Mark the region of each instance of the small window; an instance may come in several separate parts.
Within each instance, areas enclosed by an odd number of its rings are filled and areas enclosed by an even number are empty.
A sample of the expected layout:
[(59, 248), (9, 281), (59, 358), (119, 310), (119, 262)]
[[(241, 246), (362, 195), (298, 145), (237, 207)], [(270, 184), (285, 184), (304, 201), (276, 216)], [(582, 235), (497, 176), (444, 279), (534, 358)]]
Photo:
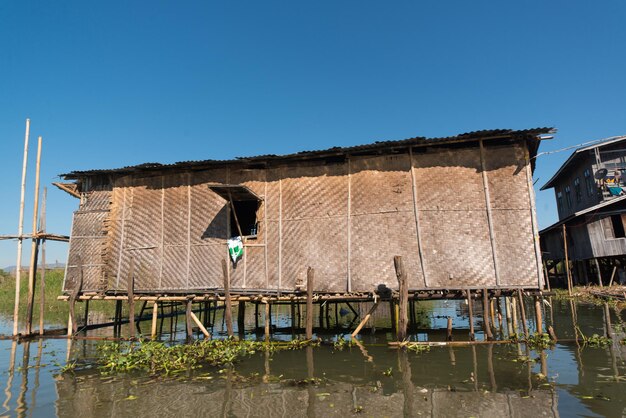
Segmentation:
[(565, 197), (568, 209), (570, 209), (570, 211), (573, 207), (571, 194), (571, 190), (570, 186), (566, 186), (565, 189)]
[(216, 185), (208, 187), (214, 192), (226, 200), (230, 215), (230, 237), (243, 236), (253, 238), (257, 236), (258, 231), (257, 212), (261, 203), (261, 199), (248, 188), (240, 185)]
[(611, 215), (613, 216), (606, 217), (601, 220), (602, 225), (605, 239), (625, 238), (626, 236), (625, 228), (620, 215)]
[(595, 187), (595, 182), (593, 178), (589, 169), (584, 170), (584, 175), (587, 193), (588, 196), (591, 197), (594, 195)]
[(563, 210), (563, 196), (561, 191), (557, 192), (557, 204), (559, 213), (561, 213)]
[(580, 180), (579, 178), (576, 178), (574, 182), (575, 195), (576, 197), (576, 202), (579, 203), (582, 201), (582, 194)]

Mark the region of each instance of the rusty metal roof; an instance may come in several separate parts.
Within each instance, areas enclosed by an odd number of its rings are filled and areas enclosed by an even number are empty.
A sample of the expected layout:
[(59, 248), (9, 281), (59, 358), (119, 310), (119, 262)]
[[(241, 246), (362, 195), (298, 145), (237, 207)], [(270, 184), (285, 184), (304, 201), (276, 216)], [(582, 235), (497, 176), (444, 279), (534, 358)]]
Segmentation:
[(375, 151), (401, 149), (411, 146), (427, 146), (476, 141), (482, 139), (536, 139), (536, 146), (531, 148), (531, 158), (536, 154), (540, 139), (539, 135), (544, 134), (555, 133), (556, 129), (549, 127), (540, 127), (523, 130), (501, 129), (476, 131), (460, 134), (455, 136), (431, 138), (419, 137), (397, 140), (378, 141), (367, 144), (344, 147), (333, 147), (328, 149), (303, 151), (291, 154), (281, 155), (270, 154), (246, 157), (240, 157), (230, 160), (207, 160), (183, 161), (169, 164), (153, 163), (148, 163), (112, 169), (99, 169), (69, 172), (60, 176), (67, 180), (107, 174), (128, 174), (132, 173), (174, 169), (199, 169), (217, 166), (253, 164), (270, 164), (274, 162), (282, 162), (302, 160), (310, 160), (345, 155), (358, 155)]

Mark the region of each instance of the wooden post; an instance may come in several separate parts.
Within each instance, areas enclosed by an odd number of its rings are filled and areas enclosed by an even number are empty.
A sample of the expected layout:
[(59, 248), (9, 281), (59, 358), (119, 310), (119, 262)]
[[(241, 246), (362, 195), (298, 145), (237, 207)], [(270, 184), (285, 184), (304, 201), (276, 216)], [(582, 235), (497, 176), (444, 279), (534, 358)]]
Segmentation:
[(224, 310), (224, 317), (226, 322), (227, 332), (229, 337), (233, 337), (232, 312), (232, 303), (230, 293), (230, 279), (226, 260), (222, 258), (222, 264), (224, 284), (225, 305)]
[(447, 320), (447, 341), (453, 341), (453, 337), (452, 332), (453, 327), (452, 326), (453, 322), (451, 317), (448, 317)]
[(34, 303), (37, 265), (38, 245), (39, 241), (37, 237), (38, 233), (39, 198), (40, 182), (41, 151), (42, 147), (42, 137), (38, 136), (38, 144), (36, 166), (35, 191), (33, 210), (32, 230), (31, 251), (28, 286), (27, 312), (26, 333), (31, 335), (32, 331), (32, 323)]
[(157, 333), (157, 329), (158, 309), (158, 303), (156, 300), (153, 305), (152, 319), (151, 328), (151, 339), (155, 340)]
[(364, 326), (370, 318), (372, 314), (377, 308), (379, 303), (378, 299), (376, 299), (372, 307), (362, 320), (357, 327), (353, 332), (351, 335), (352, 338), (356, 337), (360, 331)]
[(193, 338), (192, 317), (191, 319), (192, 311), (192, 299), (188, 299), (186, 302), (186, 316), (185, 314), (186, 322), (186, 333), (187, 341), (191, 341)]
[(114, 336), (118, 336), (121, 332), (121, 326), (120, 321), (121, 323), (122, 305), (122, 301), (120, 300), (116, 300), (116, 307), (114, 319)]
[(130, 261), (129, 274), (127, 285), (127, 292), (129, 308), (129, 335), (131, 339), (135, 337), (135, 312), (134, 289), (134, 257), (132, 257)]
[(614, 278), (617, 268), (617, 266), (614, 266), (610, 279), (609, 284), (608, 286), (611, 287), (613, 283)]
[(605, 302), (603, 305), (604, 310), (605, 326), (605, 334), (607, 338), (612, 339), (613, 339), (612, 325), (611, 322), (610, 311), (608, 303)]
[(238, 306), (238, 333), (243, 336), (245, 331), (245, 309), (246, 305), (245, 301), (239, 301)]
[[(39, 334), (44, 336), (44, 323), (45, 301), (45, 276), (46, 270), (45, 247), (46, 241), (44, 237), (41, 241), (41, 272), (40, 295), (39, 324)], [(44, 234), (46, 230), (46, 212), (47, 190), (45, 186), (43, 192), (42, 201), (39, 230)]]
[(88, 325), (89, 309), (90, 300), (86, 300), (85, 302), (84, 317), (83, 325), (86, 327)]
[(517, 301), (515, 297), (511, 297), (511, 305), (510, 303), (511, 309), (511, 313), (512, 321), (513, 331), (515, 335), (518, 335), (518, 330), (517, 309)]
[(522, 324), (524, 335), (526, 340), (528, 340), (529, 336), (527, 321), (526, 317), (525, 308), (522, 291), (521, 289), (518, 289), (517, 294), (520, 307), (520, 311)]
[(257, 302), (254, 303), (255, 311), (255, 333), (258, 332), (259, 328), (259, 303)]
[(265, 300), (265, 316), (264, 325), (265, 331), (264, 329), (265, 341), (269, 343), (271, 336), (271, 329), (270, 324), (271, 318), (270, 303), (268, 299), (266, 302)]
[(542, 316), (541, 301), (539, 297), (535, 296), (534, 299), (535, 308), (536, 324), (536, 329), (538, 334), (543, 334), (543, 321)]
[(75, 305), (76, 299), (80, 293), (82, 288), (83, 282), (83, 272), (82, 261), (79, 260), (79, 279), (72, 290), (69, 300), (69, 308), (70, 308), (68, 328), (68, 336), (72, 337), (71, 336), (77, 332), (77, 325), (75, 313)]
[(599, 264), (597, 258), (594, 258), (594, 261), (596, 269), (597, 274), (598, 284), (601, 287), (603, 287), (601, 272)]
[(395, 270), (399, 285), (399, 313), (398, 317), (397, 340), (402, 341), (407, 338), (408, 314), (408, 280), (406, 272), (403, 265), (402, 256), (394, 256), (394, 262)]
[(199, 319), (194, 313), (191, 309), (189, 313), (190, 318), (194, 321), (199, 328), (206, 338), (206, 339), (210, 339), (211, 335)]
[(547, 267), (546, 260), (543, 260), (542, 262), (544, 274), (545, 284), (548, 291), (551, 291), (551, 287), (549, 279), (549, 275)]
[(318, 318), (319, 328), (322, 329), (324, 328), (324, 321), (323, 302), (320, 301), (319, 305), (318, 314)]
[(566, 225), (564, 224), (562, 225), (563, 239), (564, 250), (565, 262), (565, 266), (567, 281), (568, 291), (568, 295), (572, 297), (572, 281), (571, 274), (569, 266), (569, 260), (567, 240), (567, 236)]
[(485, 288), (482, 293), (483, 293), (483, 324), (486, 340), (493, 341), (493, 335), (491, 329), (489, 317), (489, 307), (490, 307), (488, 295), (488, 290)]
[(290, 303), (290, 316), (291, 324), (292, 338), (295, 332), (296, 324), (295, 322), (296, 318), (295, 319), (296, 313), (295, 304), (293, 300)]
[(20, 203), (20, 210), (18, 226), (17, 258), (16, 267), (16, 279), (13, 321), (13, 336), (18, 336), (19, 318), (20, 290), (21, 286), (21, 269), (22, 257), (23, 235), (24, 212), (25, 192), (26, 175), (27, 171), (28, 151), (30, 120), (26, 118), (26, 124), (22, 173)]
[(307, 270), (307, 295), (306, 318), (306, 339), (311, 340), (313, 336), (313, 297), (314, 275), (314, 269), (310, 267)]
[(467, 288), (466, 292), (466, 296), (468, 305), (469, 321), (469, 337), (471, 341), (475, 340), (474, 326), (473, 311), (473, 301), (471, 295), (471, 290)]

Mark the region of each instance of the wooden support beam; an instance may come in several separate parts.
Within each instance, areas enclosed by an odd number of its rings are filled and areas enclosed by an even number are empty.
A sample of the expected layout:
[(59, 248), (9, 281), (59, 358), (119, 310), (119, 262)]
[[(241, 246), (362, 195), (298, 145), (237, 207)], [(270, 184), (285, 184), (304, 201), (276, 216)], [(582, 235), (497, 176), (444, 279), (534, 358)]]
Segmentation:
[(598, 260), (597, 258), (594, 258), (594, 261), (596, 269), (598, 283), (599, 287), (603, 287), (601, 272)]
[(310, 267), (307, 270), (307, 302), (306, 311), (306, 328), (305, 335), (307, 340), (312, 339), (313, 333), (313, 297), (314, 275), (314, 269)]
[(238, 317), (237, 321), (238, 325), (238, 333), (243, 336), (245, 331), (245, 316), (246, 302), (244, 301), (239, 301), (238, 304), (238, 313), (237, 311)]
[(158, 302), (155, 301), (153, 304), (153, 308), (151, 326), (151, 339), (156, 339), (157, 333), (157, 329), (158, 309)]
[(228, 336), (233, 338), (232, 312), (232, 304), (230, 294), (230, 278), (226, 259), (222, 259), (223, 281), (224, 287), (225, 301), (224, 299), (225, 307), (225, 312), (224, 312), (227, 330)]
[(453, 341), (453, 337), (452, 333), (453, 327), (453, 322), (451, 317), (448, 317), (447, 320), (447, 341)]
[(29, 270), (28, 289), (27, 308), (26, 331), (27, 335), (32, 333), (32, 324), (34, 305), (37, 265), (38, 247), (39, 241), (36, 236), (38, 231), (39, 201), (40, 179), (41, 156), (42, 144), (42, 137), (38, 136), (38, 144), (36, 166), (35, 191), (34, 196), (32, 227), (33, 237), (31, 241), (31, 253)]
[(482, 293), (483, 297), (483, 323), (486, 340), (490, 341), (493, 340), (493, 335), (491, 329), (490, 321), (489, 317), (490, 313), (490, 306), (488, 294), (488, 290), (485, 288)]
[(394, 256), (394, 262), (395, 270), (399, 285), (399, 302), (398, 307), (399, 309), (397, 335), (397, 340), (402, 341), (407, 338), (408, 316), (408, 278), (403, 263), (402, 256)]
[(351, 335), (352, 338), (356, 337), (360, 331), (365, 325), (370, 318), (373, 313), (377, 308), (379, 303), (379, 299), (376, 299), (372, 307), (371, 308), (356, 328)]
[(520, 307), (520, 311), (522, 324), (524, 335), (526, 340), (528, 340), (529, 336), (528, 326), (526, 317), (525, 308), (522, 290), (518, 289), (517, 295)]
[(127, 285), (127, 291), (129, 310), (129, 335), (130, 339), (135, 338), (135, 309), (134, 286), (134, 267), (135, 261), (133, 256), (130, 261), (129, 274)]
[(269, 343), (271, 336), (271, 309), (269, 301), (265, 301), (265, 312), (264, 329), (265, 341)]
[(206, 339), (210, 339), (211, 335), (196, 315), (190, 309), (189, 314), (190, 318), (192, 319), (199, 328), (206, 338)]
[(536, 329), (538, 334), (543, 334), (543, 320), (542, 316), (541, 299), (535, 295), (534, 299), (535, 311), (535, 315)]
[(567, 279), (568, 293), (569, 296), (572, 296), (572, 281), (571, 272), (569, 266), (569, 260), (567, 240), (567, 234), (566, 225), (564, 224), (562, 225), (563, 243), (564, 247), (565, 265), (566, 275)]
[(487, 176), (487, 171), (484, 153), (484, 146), (482, 138), (479, 142), (479, 147), (483, 187), (485, 199), (487, 220), (492, 253), (492, 258), (494, 270), (496, 285), (500, 286), (499, 262), (496, 247), (496, 241), (494, 231), (489, 184)]
[[(41, 271), (40, 294), (39, 324), (39, 334), (44, 336), (44, 324), (45, 302), (45, 281), (46, 265), (45, 250), (46, 238), (41, 238)], [(47, 191), (47, 187), (44, 187), (43, 191), (41, 211), (39, 222), (39, 231), (45, 233), (46, 227), (46, 213)]]
[(467, 288), (466, 293), (466, 299), (468, 304), (469, 322), (469, 337), (471, 341), (475, 340), (474, 324), (473, 311), (473, 300), (471, 294), (471, 290)]
[(610, 288), (613, 284), (613, 281), (616, 273), (617, 267), (618, 266), (614, 266), (612, 272), (609, 283), (608, 287), (609, 286)]
[(187, 341), (191, 341), (193, 338), (192, 317), (193, 312), (192, 311), (192, 300), (188, 300), (186, 303), (186, 313), (185, 317), (186, 321), (186, 333)]

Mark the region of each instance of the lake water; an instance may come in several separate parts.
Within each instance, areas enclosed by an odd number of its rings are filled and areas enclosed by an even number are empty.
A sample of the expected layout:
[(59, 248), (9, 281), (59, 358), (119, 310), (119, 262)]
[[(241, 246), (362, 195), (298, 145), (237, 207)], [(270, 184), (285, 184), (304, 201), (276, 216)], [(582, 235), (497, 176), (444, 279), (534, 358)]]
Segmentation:
[[(384, 327), (385, 314), (374, 319), (379, 329), (366, 329), (361, 337), (362, 347), (354, 346), (339, 350), (330, 345), (269, 354), (257, 353), (228, 368), (207, 368), (170, 377), (149, 376), (141, 373), (104, 376), (94, 367), (96, 341), (52, 339), (18, 343), (0, 339), (0, 416), (59, 417), (163, 416), (304, 417), (351, 416), (384, 417), (407, 416), (513, 417), (532, 416), (626, 416), (626, 347), (618, 342), (624, 338), (624, 313), (611, 309), (611, 322), (615, 337), (611, 345), (600, 348), (562, 342), (547, 350), (530, 350), (523, 344), (481, 345), (461, 347), (433, 347), (427, 352), (416, 353), (389, 348), (387, 344), (393, 337)], [(444, 340), (447, 316), (454, 316), (455, 340), (467, 340), (468, 321), (463, 301), (420, 302), (420, 328), (411, 333), (412, 340)], [(546, 325), (552, 324), (559, 338), (568, 339), (575, 336), (570, 301), (552, 300), (551, 306), (544, 305)], [(578, 329), (585, 335), (604, 334), (605, 319), (603, 305), (577, 304)], [(184, 337), (182, 320), (178, 322), (174, 335), (169, 334), (169, 324), (165, 324), (162, 339), (175, 342)], [(274, 326), (282, 330), (290, 322), (286, 308), (274, 311)], [(349, 329), (336, 328), (319, 334), (324, 340), (331, 341)], [(225, 333), (218, 313), (212, 331), (218, 339)], [(81, 365), (75, 373), (61, 373), (61, 368), (69, 361)], [(340, 317), (337, 326), (349, 327), (352, 313)], [(10, 333), (10, 324), (0, 319), (0, 334)], [(291, 333), (277, 331), (272, 338), (291, 339)], [(245, 338), (257, 338), (255, 333), (247, 332)], [(99, 336), (111, 333), (108, 329), (98, 331)], [(254, 320), (247, 316), (246, 325), (254, 324)], [(508, 336), (504, 323), (501, 338)], [(482, 323), (476, 318), (477, 332)]]

